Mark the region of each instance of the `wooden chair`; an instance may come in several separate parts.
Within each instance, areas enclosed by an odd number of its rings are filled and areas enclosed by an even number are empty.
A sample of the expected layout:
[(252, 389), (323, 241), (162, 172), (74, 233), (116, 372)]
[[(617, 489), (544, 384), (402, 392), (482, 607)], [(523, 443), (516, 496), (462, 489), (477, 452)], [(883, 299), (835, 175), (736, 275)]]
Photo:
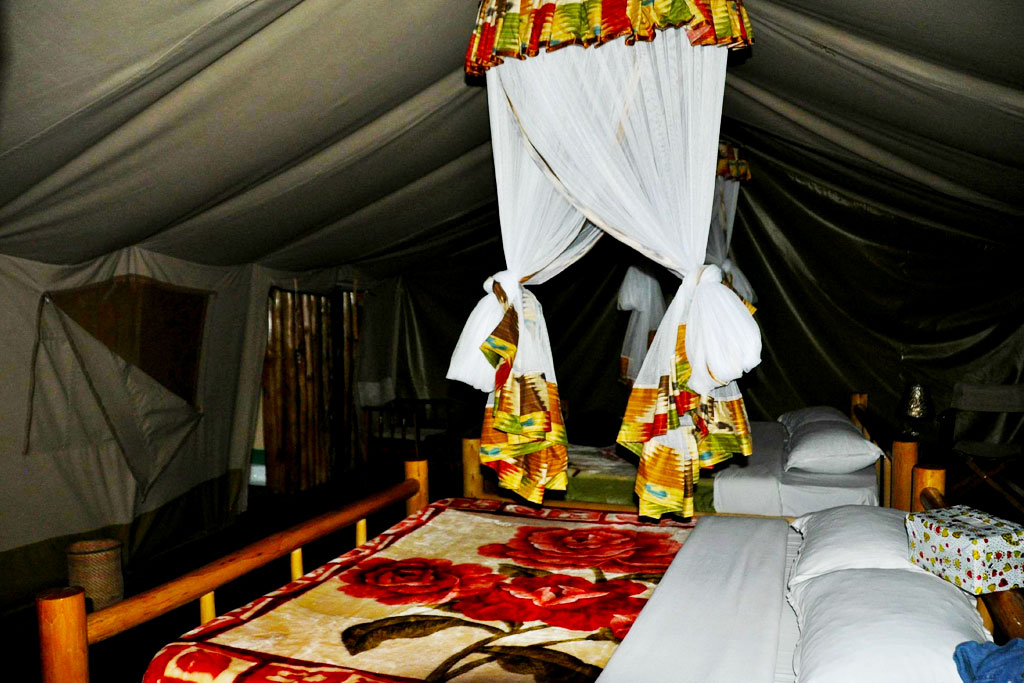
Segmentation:
[(457, 425), (456, 406), (449, 399), (396, 399), (381, 406), (364, 407), (363, 412), (363, 447), (372, 472), (397, 473), (397, 464), (403, 461), (430, 461), (438, 486), (438, 491), (445, 495), (458, 494), (445, 484), (459, 479), (460, 462), (456, 456), (459, 440)]
[[(999, 494), (1020, 513), (1024, 515), (1024, 488), (1014, 478), (1020, 474), (1024, 459), (1020, 433), (1024, 412), (1024, 384), (998, 385), (962, 382), (955, 385), (950, 407), (939, 415), (941, 439), (951, 456), (951, 465), (961, 462), (967, 469), (967, 475), (950, 488), (951, 498), (983, 483)], [(1011, 435), (1000, 438), (1000, 434)]]

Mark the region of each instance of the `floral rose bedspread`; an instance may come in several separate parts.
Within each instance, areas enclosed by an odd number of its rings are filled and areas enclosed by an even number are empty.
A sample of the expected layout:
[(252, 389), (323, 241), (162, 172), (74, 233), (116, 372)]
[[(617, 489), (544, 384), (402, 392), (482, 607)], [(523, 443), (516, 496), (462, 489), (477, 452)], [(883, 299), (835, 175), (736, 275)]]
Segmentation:
[(162, 649), (151, 662), (143, 683), (201, 681), (212, 683), (247, 682), (388, 683), (439, 681), (593, 681), (637, 616), (693, 525), (670, 521), (644, 525), (632, 514), (529, 507), (489, 500), (448, 499), (433, 504), (365, 544), (272, 593), (212, 621)]

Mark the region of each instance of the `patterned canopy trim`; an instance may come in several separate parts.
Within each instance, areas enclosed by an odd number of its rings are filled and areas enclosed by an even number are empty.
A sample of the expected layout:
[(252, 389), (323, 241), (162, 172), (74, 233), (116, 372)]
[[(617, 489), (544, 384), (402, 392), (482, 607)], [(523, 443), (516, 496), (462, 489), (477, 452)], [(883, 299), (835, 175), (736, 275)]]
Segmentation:
[(622, 37), (630, 44), (654, 39), (658, 30), (680, 27), (686, 30), (691, 44), (720, 46), (734, 48), (747, 46), (753, 42), (750, 20), (741, 0), (538, 0), (481, 0), (477, 22), (466, 54), (466, 73), (478, 76), (489, 68), (502, 63), (504, 57), (525, 58), (537, 55), (543, 49), (552, 50), (569, 45), (597, 45)]
[[(661, 376), (658, 388), (633, 387), (617, 441), (640, 457), (635, 490), (640, 499), (640, 512), (645, 516), (657, 517), (668, 512), (677, 512), (692, 517), (694, 487), (699, 477), (699, 468), (711, 468), (735, 455), (749, 456), (752, 452), (750, 428), (743, 398), (722, 401), (690, 392), (685, 384), (691, 373), (685, 350), (685, 325), (680, 325), (677, 334), (673, 377)], [(681, 430), (686, 448), (685, 454), (654, 439), (676, 429)], [(692, 425), (682, 424), (681, 415), (689, 415)]]
[[(508, 398), (509, 394), (523, 394), (516, 391), (503, 391), (496, 395), (495, 405), (486, 409), (482, 431), (480, 455), (481, 463), (495, 470), (501, 487), (515, 492), (530, 502), (542, 503), (546, 490), (565, 491), (567, 484), (567, 442), (555, 383), (544, 382), (543, 377), (510, 378), (511, 383), (524, 387), (531, 386), (533, 397), (543, 399), (545, 405), (519, 408), (521, 412), (518, 416), (510, 409), (518, 397)], [(523, 423), (532, 428), (517, 432), (514, 427)], [(528, 406), (531, 401), (528, 397), (522, 405)]]
[(739, 150), (729, 143), (725, 142), (720, 142), (719, 146), (717, 166), (717, 175), (727, 179), (742, 181), (746, 181), (752, 179), (748, 162), (740, 158)]
[(500, 486), (512, 490), (531, 502), (541, 503), (546, 490), (565, 490), (567, 483), (567, 441), (556, 383), (546, 381), (543, 373), (515, 375), (512, 371), (519, 340), (518, 314), (499, 284), (495, 283), (493, 291), (505, 308), (503, 319), (482, 345), (481, 350), (495, 369), (495, 388), (494, 403), (485, 408), (481, 438), (480, 461), (497, 472)]
[[(694, 513), (694, 490), (699, 477), (699, 464), (697, 460), (684, 460), (677, 451), (662, 444), (651, 441), (642, 446), (635, 487), (640, 502), (638, 514), (645, 517), (659, 518), (665, 514), (677, 512), (685, 517), (692, 517)], [(690, 442), (695, 441), (693, 430), (687, 430), (684, 436)], [(695, 448), (695, 443), (689, 443), (690, 448)]]

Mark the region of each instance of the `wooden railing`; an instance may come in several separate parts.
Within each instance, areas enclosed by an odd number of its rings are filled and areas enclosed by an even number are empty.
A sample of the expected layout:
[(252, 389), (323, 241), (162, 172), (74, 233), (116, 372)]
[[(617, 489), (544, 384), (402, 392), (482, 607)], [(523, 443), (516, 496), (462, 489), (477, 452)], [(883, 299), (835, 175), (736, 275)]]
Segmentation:
[(390, 488), (281, 532), (272, 535), (169, 582), (86, 616), (84, 592), (80, 587), (52, 589), (37, 596), (43, 683), (82, 683), (88, 681), (88, 645), (94, 644), (155, 618), (196, 599), (200, 600), (201, 622), (215, 617), (213, 590), (291, 552), (291, 572), (293, 580), (302, 575), (301, 547), (321, 537), (351, 525), (357, 525), (357, 542), (365, 542), (365, 517), (405, 499), (410, 514), (427, 504), (426, 462), (417, 461), (406, 462), (406, 480)]

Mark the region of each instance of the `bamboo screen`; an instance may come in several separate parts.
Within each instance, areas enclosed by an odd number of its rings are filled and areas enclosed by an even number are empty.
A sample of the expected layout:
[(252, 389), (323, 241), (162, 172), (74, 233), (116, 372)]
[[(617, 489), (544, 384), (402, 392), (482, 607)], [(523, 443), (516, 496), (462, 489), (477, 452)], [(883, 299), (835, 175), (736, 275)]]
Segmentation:
[[(263, 406), (264, 434), (267, 462), (267, 487), (273, 493), (294, 493), (327, 483), (337, 466), (336, 451), (350, 452), (351, 394), (351, 379), (355, 332), (355, 295), (350, 291), (331, 296), (295, 292), (274, 288), (270, 294), (268, 312), (268, 341), (263, 374)], [(338, 365), (339, 375), (335, 375), (335, 338), (340, 335), (342, 344)], [(340, 308), (340, 320), (334, 321), (335, 308)]]

